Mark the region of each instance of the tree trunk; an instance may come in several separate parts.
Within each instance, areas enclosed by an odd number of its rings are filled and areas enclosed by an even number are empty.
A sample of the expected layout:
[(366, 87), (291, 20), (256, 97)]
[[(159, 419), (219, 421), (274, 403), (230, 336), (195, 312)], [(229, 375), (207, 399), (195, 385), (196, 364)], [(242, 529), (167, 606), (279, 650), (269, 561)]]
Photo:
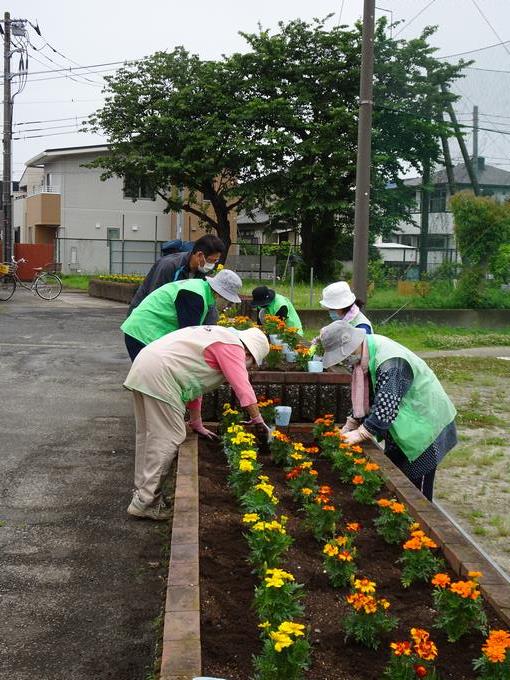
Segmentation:
[(231, 238), (229, 214), (226, 200), (220, 196), (216, 196), (215, 200), (211, 202), (215, 212), (217, 224), (216, 228), (217, 234), (224, 244), (224, 252), (221, 258), (221, 262), (224, 263), (227, 257), (229, 249), (232, 243)]
[(314, 279), (326, 283), (331, 283), (334, 279), (336, 247), (338, 238), (338, 233), (334, 223), (334, 217), (332, 213), (312, 214), (308, 213), (303, 217), (301, 228), (301, 235), (302, 243), (301, 250), (304, 261), (303, 276), (308, 279), (310, 272), (310, 267), (314, 268)]

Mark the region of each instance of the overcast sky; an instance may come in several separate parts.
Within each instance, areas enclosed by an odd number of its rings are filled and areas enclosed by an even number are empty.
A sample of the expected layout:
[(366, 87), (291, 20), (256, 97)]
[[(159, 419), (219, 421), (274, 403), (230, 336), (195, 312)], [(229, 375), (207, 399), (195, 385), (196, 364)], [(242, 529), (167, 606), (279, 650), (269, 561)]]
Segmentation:
[[(362, 15), (363, 0), (260, 0), (253, 2), (246, 0), (188, 0), (177, 2), (170, 0), (122, 0), (89, 0), (85, 3), (56, 0), (25, 0), (10, 8), (11, 18), (25, 18), (39, 23), (43, 38), (30, 31), (31, 42), (39, 51), (29, 48), (31, 74), (23, 92), (14, 101), (14, 137), (20, 137), (13, 142), (13, 179), (19, 179), (25, 162), (45, 149), (101, 143), (102, 138), (75, 132), (77, 123), (102, 104), (101, 85), (103, 74), (82, 72), (92, 83), (79, 78), (73, 80), (58, 73), (39, 74), (33, 73), (72, 65), (66, 58), (81, 65), (91, 65), (139, 58), (158, 50), (171, 50), (178, 44), (204, 58), (218, 58), (223, 54), (243, 50), (245, 44), (238, 31), (255, 32), (259, 21), (264, 28), (276, 29), (278, 22), (299, 18), (307, 20), (333, 13), (332, 23), (351, 24)], [(408, 39), (418, 34), (425, 25), (438, 25), (439, 29), (433, 40), (441, 56), (477, 49), (510, 39), (510, 0), (380, 0), (377, 16), (392, 10), (392, 20), (407, 20), (393, 31)], [(509, 72), (505, 73), (471, 70), (458, 87), (464, 99), (456, 106), (466, 124), (474, 102), (480, 105), (482, 127), (510, 131), (510, 43), (472, 54), (478, 67)], [(488, 162), (510, 170), (510, 136), (487, 131), (480, 136), (480, 154), (487, 154)], [(46, 41), (67, 58), (44, 46)], [(14, 55), (11, 69), (16, 70), (18, 58)], [(31, 121), (45, 121), (41, 123), (27, 124)]]

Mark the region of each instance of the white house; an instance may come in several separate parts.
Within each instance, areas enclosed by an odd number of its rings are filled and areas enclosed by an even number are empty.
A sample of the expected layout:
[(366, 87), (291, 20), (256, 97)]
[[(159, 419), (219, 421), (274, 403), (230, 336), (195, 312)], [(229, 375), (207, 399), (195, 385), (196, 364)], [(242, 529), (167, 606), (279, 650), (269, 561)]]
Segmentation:
[[(56, 243), (56, 260), (62, 262), (63, 271), (143, 273), (147, 272), (159, 253), (161, 242), (176, 238), (195, 240), (205, 233), (197, 217), (184, 212), (165, 213), (166, 202), (141, 183), (115, 178), (103, 182), (100, 178), (101, 169), (83, 167), (93, 160), (108, 153), (108, 145), (94, 145), (77, 147), (48, 149), (28, 161), (24, 175), (33, 169), (38, 171), (38, 181), (26, 187), (26, 191), (15, 201), (14, 226), (19, 232), (19, 240), (23, 243)], [(233, 219), (232, 232), (237, 228)]]
[[(449, 200), (451, 196), (448, 185), (446, 170), (442, 169), (432, 175), (432, 182), (435, 188), (430, 196), (430, 205), (429, 226), (427, 242), (428, 246), (428, 266), (432, 269), (445, 262), (456, 262), (460, 260), (455, 244), (453, 216), (449, 209)], [(477, 174), (481, 195), (494, 197), (498, 201), (510, 200), (510, 172), (485, 164), (484, 158), (479, 157)], [(421, 212), (421, 176), (404, 180), (404, 184), (415, 189), (415, 207), (412, 216), (417, 226), (402, 221), (392, 236), (392, 241), (419, 250), (420, 242)], [(459, 164), (453, 168), (455, 186), (457, 191), (471, 189), (471, 185), (465, 164)]]

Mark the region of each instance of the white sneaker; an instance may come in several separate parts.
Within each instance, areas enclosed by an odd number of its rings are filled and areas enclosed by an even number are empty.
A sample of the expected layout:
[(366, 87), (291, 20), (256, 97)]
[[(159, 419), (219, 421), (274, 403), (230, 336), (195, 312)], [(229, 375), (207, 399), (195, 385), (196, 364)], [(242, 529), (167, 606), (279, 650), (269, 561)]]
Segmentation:
[(150, 519), (157, 521), (162, 521), (169, 520), (172, 515), (171, 509), (166, 507), (162, 503), (152, 506), (145, 507), (140, 504), (135, 495), (127, 509), (128, 514), (135, 517)]

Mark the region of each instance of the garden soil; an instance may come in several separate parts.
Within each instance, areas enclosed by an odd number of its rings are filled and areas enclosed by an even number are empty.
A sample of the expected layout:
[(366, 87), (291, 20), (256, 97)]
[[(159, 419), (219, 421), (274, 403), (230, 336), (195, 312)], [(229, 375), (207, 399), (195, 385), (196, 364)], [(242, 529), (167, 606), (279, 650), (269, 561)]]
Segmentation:
[[(389, 641), (409, 638), (410, 627), (420, 627), (429, 630), (440, 651), (437, 666), (443, 680), (473, 680), (472, 660), (479, 657), (483, 638), (480, 634), (470, 634), (456, 644), (448, 643), (444, 635), (433, 629), (435, 613), (432, 601), (430, 584), (421, 583), (404, 590), (400, 583), (400, 570), (396, 562), (401, 553), (400, 547), (387, 545), (376, 533), (372, 521), (377, 515), (377, 509), (353, 502), (350, 487), (341, 483), (325, 461), (317, 461), (320, 484), (330, 484), (335, 490), (335, 505), (343, 510), (343, 521), (359, 521), (364, 526), (357, 541), (359, 574), (376, 581), (378, 596), (388, 598), (392, 604), (390, 611), (400, 619), (399, 627), (391, 634), (384, 636), (379, 651), (373, 651), (351, 641), (345, 642), (341, 627), (342, 617), (348, 611), (344, 600), (347, 589), (333, 590), (323, 569), (320, 546), (303, 526), (296, 511), (297, 507), (285, 485), (283, 470), (273, 464), (268, 456), (260, 456), (265, 472), (276, 485), (275, 491), (280, 500), (278, 511), (289, 516), (288, 532), (296, 539), (282, 567), (295, 575), (297, 581), (305, 585), (305, 622), (309, 628), (312, 647), (312, 666), (305, 676), (311, 680), (374, 680), (380, 677), (389, 657)], [(202, 658), (203, 674), (233, 680), (246, 680), (252, 676), (252, 656), (260, 650), (258, 622), (251, 606), (256, 581), (247, 562), (248, 548), (242, 534), (241, 509), (226, 485), (228, 471), (220, 445), (201, 442), (199, 458), (200, 490), (200, 567)], [(492, 627), (504, 627), (487, 607)]]

